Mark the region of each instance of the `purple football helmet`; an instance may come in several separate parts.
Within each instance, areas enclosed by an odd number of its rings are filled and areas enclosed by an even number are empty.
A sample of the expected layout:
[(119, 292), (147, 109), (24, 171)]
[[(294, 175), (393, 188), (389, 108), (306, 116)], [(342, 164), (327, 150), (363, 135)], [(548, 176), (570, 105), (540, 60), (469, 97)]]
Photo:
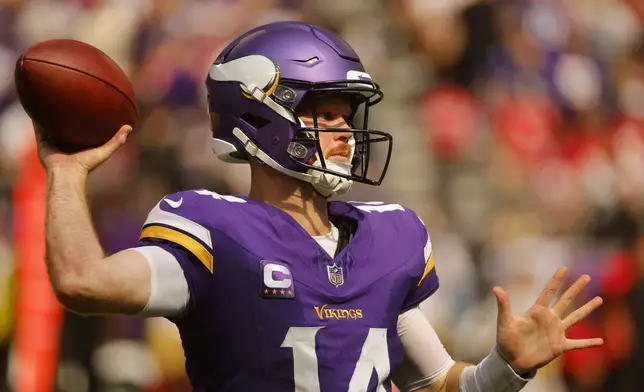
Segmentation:
[[(380, 185), (386, 173), (392, 149), (392, 136), (388, 133), (368, 129), (369, 108), (382, 100), (383, 94), (378, 86), (365, 71), (356, 53), (342, 38), (331, 32), (309, 24), (297, 22), (277, 22), (258, 27), (243, 34), (227, 46), (214, 62), (207, 78), (208, 102), (212, 125), (214, 151), (219, 158), (228, 162), (248, 162), (252, 157), (285, 174), (313, 184), (325, 183), (321, 192), (326, 196), (345, 192), (353, 181), (374, 185)], [(325, 95), (339, 94), (349, 99), (352, 113), (346, 120), (350, 129), (319, 128), (316, 119), (315, 102), (324, 99)], [(350, 143), (353, 147), (353, 160), (344, 169), (334, 162), (325, 160), (319, 144), (319, 132), (350, 132), (353, 136)], [(368, 173), (373, 143), (384, 143), (381, 169), (376, 173)], [(314, 127), (306, 127), (296, 114), (296, 109), (304, 100), (314, 119)]]

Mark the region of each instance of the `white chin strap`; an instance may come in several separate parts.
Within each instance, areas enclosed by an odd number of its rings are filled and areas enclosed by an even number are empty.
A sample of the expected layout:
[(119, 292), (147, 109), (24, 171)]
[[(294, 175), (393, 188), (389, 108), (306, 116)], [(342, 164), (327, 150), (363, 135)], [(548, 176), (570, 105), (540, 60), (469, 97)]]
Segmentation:
[[(325, 197), (344, 194), (351, 188), (353, 181), (336, 175), (313, 169), (309, 169), (308, 174), (314, 179), (310, 182), (316, 191)], [(325, 160), (326, 168), (347, 175), (351, 175), (351, 165), (333, 161)], [(322, 167), (318, 158), (313, 165), (318, 167)]]
[[(254, 143), (238, 128), (234, 128), (233, 133), (243, 144), (246, 152), (250, 155), (257, 158), (265, 164), (279, 172), (297, 179), (310, 183), (318, 193), (325, 197), (344, 194), (351, 188), (353, 181), (336, 175), (313, 169), (309, 169), (306, 174), (284, 168), (263, 151)], [(327, 160), (325, 162), (327, 169), (333, 170), (347, 175), (351, 175), (351, 165)], [(320, 159), (317, 159), (313, 165), (321, 168)]]

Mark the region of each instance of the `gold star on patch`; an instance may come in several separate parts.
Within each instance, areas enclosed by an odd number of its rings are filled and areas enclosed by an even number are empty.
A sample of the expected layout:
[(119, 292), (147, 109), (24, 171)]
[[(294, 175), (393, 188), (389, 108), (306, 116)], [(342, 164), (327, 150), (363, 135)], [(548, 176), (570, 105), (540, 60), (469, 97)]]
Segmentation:
[(290, 290), (288, 290), (288, 294), (291, 295), (293, 295), (293, 292)]
[(280, 290), (280, 292), (283, 296), (285, 294), (285, 290), (281, 289), (283, 290)]
[(273, 289), (272, 292), (273, 294), (277, 294), (277, 290), (275, 289)]
[(268, 294), (269, 292), (268, 288), (267, 290), (266, 288), (264, 291), (264, 294)]

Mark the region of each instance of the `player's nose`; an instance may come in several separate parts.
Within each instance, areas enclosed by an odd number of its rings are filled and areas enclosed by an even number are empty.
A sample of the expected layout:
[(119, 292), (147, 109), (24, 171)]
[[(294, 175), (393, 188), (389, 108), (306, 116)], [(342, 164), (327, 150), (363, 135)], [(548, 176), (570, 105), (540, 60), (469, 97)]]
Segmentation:
[[(336, 131), (332, 133), (334, 134), (333, 141), (341, 141), (346, 142), (352, 137), (352, 133), (347, 131), (348, 132), (340, 131)], [(333, 127), (339, 130), (347, 129), (347, 130), (351, 128), (344, 117), (340, 117), (335, 123)]]
[[(333, 141), (337, 141), (341, 142), (346, 143), (350, 140), (353, 135), (353, 133), (348, 131), (334, 131), (333, 133), (332, 131), (333, 137)], [(341, 127), (344, 128), (349, 129), (348, 125), (345, 127)]]

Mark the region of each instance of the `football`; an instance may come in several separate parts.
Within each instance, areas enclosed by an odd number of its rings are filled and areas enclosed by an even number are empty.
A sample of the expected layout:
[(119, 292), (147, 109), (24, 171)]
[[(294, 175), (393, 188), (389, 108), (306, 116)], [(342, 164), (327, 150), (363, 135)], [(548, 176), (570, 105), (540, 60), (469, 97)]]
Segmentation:
[(131, 83), (121, 68), (108, 56), (97, 48), (83, 42), (67, 39), (58, 39), (41, 42), (33, 46), (20, 56), (15, 67), (15, 83), (18, 97), (27, 114), (45, 133), (45, 137), (56, 147), (66, 152), (74, 152), (102, 145), (111, 139), (124, 124), (134, 126), (138, 118), (136, 101)]

